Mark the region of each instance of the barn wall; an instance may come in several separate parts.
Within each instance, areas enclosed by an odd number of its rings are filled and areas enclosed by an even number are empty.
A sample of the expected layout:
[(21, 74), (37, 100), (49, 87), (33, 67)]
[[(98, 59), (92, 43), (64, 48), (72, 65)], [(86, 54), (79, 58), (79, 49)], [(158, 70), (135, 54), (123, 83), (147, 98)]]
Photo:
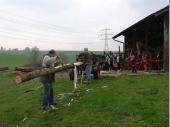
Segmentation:
[(145, 44), (145, 40), (144, 42), (145, 37), (144, 33), (141, 34), (140, 32), (136, 31), (134, 31), (134, 32), (126, 34), (125, 37), (125, 49), (129, 49), (128, 48), (132, 49), (137, 50), (136, 43), (139, 42)]
[(163, 68), (166, 70), (170, 69), (169, 68), (169, 14), (166, 14), (164, 17), (164, 45), (163, 43), (164, 49), (163, 63), (164, 61), (163, 65)]

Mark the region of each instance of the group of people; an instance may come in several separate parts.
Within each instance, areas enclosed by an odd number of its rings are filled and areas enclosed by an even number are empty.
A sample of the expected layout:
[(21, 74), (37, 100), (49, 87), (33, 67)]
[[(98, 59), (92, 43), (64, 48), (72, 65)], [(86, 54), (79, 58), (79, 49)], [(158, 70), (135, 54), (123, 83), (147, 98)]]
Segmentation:
[[(45, 112), (49, 110), (50, 109), (58, 109), (55, 107), (56, 103), (54, 102), (53, 91), (53, 85), (55, 81), (55, 74), (47, 74), (49, 75), (42, 76), (40, 79), (40, 80), (43, 85), (43, 95), (42, 108), (44, 111)], [(92, 79), (91, 75), (92, 69), (93, 60), (92, 59), (92, 54), (93, 56), (92, 52), (88, 51), (88, 48), (84, 48), (84, 53), (83, 51), (84, 57), (84, 61), (86, 77), (86, 81), (84, 81), (88, 84), (90, 83)], [(54, 50), (50, 50), (43, 58), (42, 62), (42, 66), (43, 68), (47, 68), (54, 67), (56, 62), (58, 62), (57, 59), (56, 51)]]
[(131, 69), (134, 74), (135, 72), (136, 74), (137, 70), (142, 69), (145, 71), (147, 71), (149, 67), (149, 63), (148, 56), (146, 53), (141, 55), (137, 55), (135, 52), (131, 52), (131, 54), (126, 57), (125, 58), (124, 60), (121, 54), (114, 54), (110, 51), (109, 53), (105, 53), (104, 51), (105, 61), (104, 66), (104, 70), (109, 70), (109, 71), (113, 70), (116, 71), (126, 69)]
[(148, 70), (148, 66), (149, 62), (148, 64), (148, 58), (147, 54), (138, 55), (135, 53), (133, 51), (131, 55), (126, 57), (125, 60), (125, 64), (130, 67), (131, 67), (132, 72), (135, 73), (138, 71), (136, 70), (144, 69), (146, 72)]
[(122, 56), (119, 54), (115, 55), (117, 54), (114, 54), (110, 51), (109, 53), (105, 53), (104, 51), (105, 61), (105, 70), (110, 70), (108, 71), (115, 70), (113, 71), (121, 70), (122, 64)]

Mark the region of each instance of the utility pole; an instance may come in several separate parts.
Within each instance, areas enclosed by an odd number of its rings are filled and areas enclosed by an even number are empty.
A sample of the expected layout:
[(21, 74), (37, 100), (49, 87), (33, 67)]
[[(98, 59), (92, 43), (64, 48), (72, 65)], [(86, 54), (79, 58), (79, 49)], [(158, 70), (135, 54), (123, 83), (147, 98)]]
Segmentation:
[(100, 39), (105, 41), (104, 48), (105, 53), (106, 52), (109, 52), (109, 48), (108, 41), (112, 39), (107, 36), (110, 35), (114, 35), (110, 33), (108, 33), (108, 31), (112, 30), (106, 27), (107, 28), (101, 30), (105, 32), (104, 33), (100, 35), (105, 37), (102, 39)]

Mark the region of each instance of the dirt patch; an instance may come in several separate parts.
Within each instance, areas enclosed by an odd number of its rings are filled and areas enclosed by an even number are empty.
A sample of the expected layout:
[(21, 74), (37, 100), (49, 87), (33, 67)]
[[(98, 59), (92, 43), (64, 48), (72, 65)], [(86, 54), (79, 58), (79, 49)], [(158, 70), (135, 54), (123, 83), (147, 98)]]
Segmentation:
[(99, 72), (101, 73), (101, 76), (105, 76), (114, 77), (116, 78), (120, 76), (121, 75), (125, 74), (126, 75), (147, 75), (160, 74), (166, 74), (164, 73), (159, 72), (155, 73), (157, 72), (154, 72), (150, 71), (152, 72), (141, 71), (137, 71), (137, 73), (134, 73), (130, 70), (126, 70), (122, 71), (116, 71), (118, 72), (112, 71), (103, 71)]
[(119, 77), (122, 73), (118, 72), (108, 71), (103, 71), (99, 72), (102, 73), (99, 75), (104, 76), (115, 77), (115, 78)]

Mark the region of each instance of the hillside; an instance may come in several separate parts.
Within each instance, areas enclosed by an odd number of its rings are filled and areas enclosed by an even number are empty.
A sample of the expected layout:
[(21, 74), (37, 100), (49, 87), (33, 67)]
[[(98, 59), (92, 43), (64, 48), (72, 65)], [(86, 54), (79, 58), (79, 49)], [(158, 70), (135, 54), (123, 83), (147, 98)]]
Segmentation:
[[(89, 86), (85, 86), (78, 92), (74, 93), (76, 94), (69, 93), (73, 91), (73, 85), (71, 81), (66, 77), (57, 78), (56, 82), (54, 85), (55, 98), (58, 104), (57, 106), (59, 109), (55, 111), (55, 110), (43, 114), (41, 109), (42, 89), (39, 81), (35, 80), (30, 81), (16, 86), (13, 81), (14, 75), (10, 73), (0, 73), (0, 115), (0, 126), (5, 127), (58, 127), (125, 127), (168, 127), (168, 74), (158, 75), (147, 75), (133, 76), (123, 75), (117, 78), (102, 77), (98, 80), (94, 80)], [(61, 93), (68, 93), (63, 97)], [(35, 90), (30, 92), (25, 92), (32, 89)], [(68, 105), (71, 100), (70, 106)]]

